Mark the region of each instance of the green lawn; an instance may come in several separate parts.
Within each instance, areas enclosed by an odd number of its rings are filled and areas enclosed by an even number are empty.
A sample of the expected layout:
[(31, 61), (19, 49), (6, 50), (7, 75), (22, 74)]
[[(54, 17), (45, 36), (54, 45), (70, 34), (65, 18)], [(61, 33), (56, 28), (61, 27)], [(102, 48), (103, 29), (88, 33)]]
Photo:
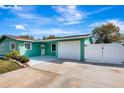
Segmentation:
[(14, 63), (14, 62), (3, 59), (0, 59), (0, 74), (11, 71), (21, 68), (23, 68), (21, 66), (16, 63)]

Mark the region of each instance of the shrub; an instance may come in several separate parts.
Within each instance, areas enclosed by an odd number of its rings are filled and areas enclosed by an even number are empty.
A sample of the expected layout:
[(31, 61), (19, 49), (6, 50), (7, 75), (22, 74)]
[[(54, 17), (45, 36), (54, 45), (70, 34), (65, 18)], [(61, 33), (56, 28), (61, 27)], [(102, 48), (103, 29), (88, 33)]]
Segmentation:
[(21, 56), (19, 62), (24, 63), (28, 63), (29, 59), (29, 58), (25, 56)]
[(11, 52), (6, 54), (5, 57), (5, 58), (9, 59), (13, 59), (20, 62), (21, 63), (27, 63), (29, 60), (29, 58), (25, 56), (20, 56), (20, 53), (17, 51), (11, 51)]
[(13, 59), (17, 59), (20, 55), (21, 54), (17, 51), (13, 51), (11, 52), (12, 58)]
[(8, 59), (17, 59), (20, 55), (21, 54), (17, 51), (11, 51), (11, 52), (6, 54), (5, 57)]
[(17, 61), (20, 61), (21, 57), (22, 56), (17, 56), (19, 57), (15, 57), (16, 62)]
[(13, 57), (9, 54), (11, 53), (7, 53), (5, 56), (5, 58), (10, 59)]

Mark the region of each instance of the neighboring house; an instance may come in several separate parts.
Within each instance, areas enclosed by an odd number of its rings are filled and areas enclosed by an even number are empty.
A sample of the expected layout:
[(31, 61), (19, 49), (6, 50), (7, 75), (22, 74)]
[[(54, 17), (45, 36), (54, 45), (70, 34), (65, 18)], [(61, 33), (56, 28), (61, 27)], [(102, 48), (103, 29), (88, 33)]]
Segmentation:
[(92, 39), (90, 35), (91, 34), (85, 34), (87, 35), (82, 35), (68, 36), (55, 39), (41, 40), (39, 40), (27, 39), (16, 36), (7, 35), (3, 35), (0, 39), (0, 55), (4, 55), (9, 52), (13, 50), (15, 50), (19, 51), (21, 55), (25, 55), (29, 57), (42, 56), (54, 56), (59, 58), (70, 59), (74, 59), (83, 61), (84, 59), (84, 52), (85, 48), (84, 48), (86, 44), (90, 44), (92, 43)]

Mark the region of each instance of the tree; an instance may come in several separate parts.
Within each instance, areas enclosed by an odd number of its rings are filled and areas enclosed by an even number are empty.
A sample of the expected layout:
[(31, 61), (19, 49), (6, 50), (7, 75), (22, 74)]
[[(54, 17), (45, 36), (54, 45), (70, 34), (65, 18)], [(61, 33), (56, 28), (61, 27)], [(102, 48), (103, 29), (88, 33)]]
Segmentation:
[(43, 40), (47, 39), (45, 38), (47, 37), (43, 36)]
[(92, 32), (92, 36), (94, 37), (95, 41), (95, 43), (110, 43), (119, 41), (124, 38), (122, 36), (119, 32), (120, 30), (121, 29), (112, 23), (108, 23), (103, 25), (102, 25), (93, 29)]
[(53, 35), (49, 35), (46, 39), (56, 39), (57, 37)]
[(43, 40), (48, 39), (53, 39), (60, 38), (55, 36), (56, 35), (50, 35), (47, 37), (43, 36)]
[(34, 37), (29, 35), (21, 35), (23, 36), (19, 36), (19, 37), (27, 39), (34, 39)]

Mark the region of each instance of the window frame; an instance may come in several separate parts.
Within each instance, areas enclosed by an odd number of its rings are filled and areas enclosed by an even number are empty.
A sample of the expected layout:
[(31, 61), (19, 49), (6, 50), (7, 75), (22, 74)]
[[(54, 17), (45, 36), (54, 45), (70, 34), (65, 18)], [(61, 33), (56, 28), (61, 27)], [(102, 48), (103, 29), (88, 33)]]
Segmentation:
[[(56, 52), (56, 43), (54, 43), (51, 44), (51, 52)], [(53, 49), (52, 46), (54, 44), (55, 46), (55, 51), (52, 50)]]
[(0, 48), (0, 50), (5, 50), (4, 49), (4, 43), (2, 43), (1, 42), (3, 49)]
[[(10, 50), (15, 50), (16, 50), (16, 43), (15, 42), (11, 42), (10, 43)], [(15, 44), (15, 48), (13, 49), (12, 48), (12, 44), (14, 43)]]
[[(24, 46), (25, 50), (32, 50), (32, 43), (30, 42), (24, 42)], [(27, 49), (26, 46), (27, 43), (30, 44), (30, 49)]]

